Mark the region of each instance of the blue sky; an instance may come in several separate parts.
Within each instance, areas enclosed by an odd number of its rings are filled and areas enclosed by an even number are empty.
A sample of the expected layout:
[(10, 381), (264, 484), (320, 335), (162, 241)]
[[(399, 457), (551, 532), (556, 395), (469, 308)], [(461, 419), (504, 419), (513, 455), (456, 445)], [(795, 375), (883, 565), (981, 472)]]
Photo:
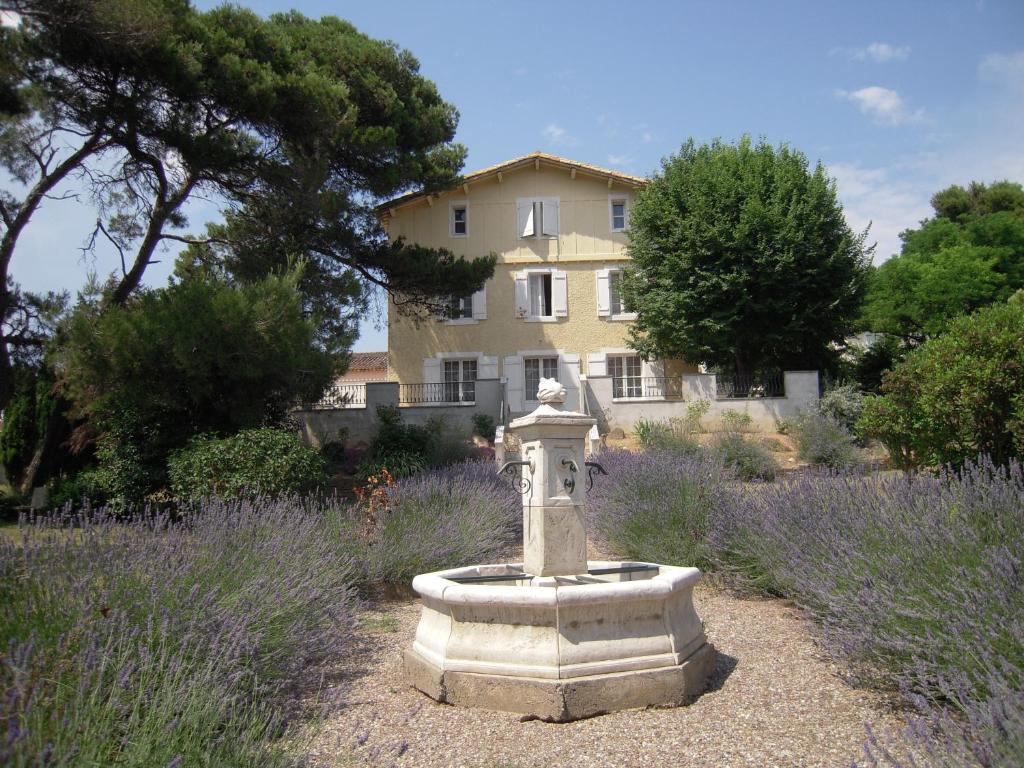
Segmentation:
[[(461, 112), (458, 140), (468, 147), (467, 171), (539, 149), (645, 176), (688, 138), (733, 140), (745, 133), (789, 144), (825, 164), (836, 180), (850, 225), (859, 230), (872, 223), (870, 241), (877, 241), (876, 264), (899, 249), (898, 233), (929, 214), (929, 196), (948, 184), (1007, 178), (1024, 183), (1024, 1), (685, 3), (659, 2), (426, 2), (349, 3), (314, 0), (249, 0), (243, 3), (263, 15), (295, 7), (309, 16), (340, 15), (371, 36), (389, 39), (417, 55), (423, 72)], [(12, 266), (15, 278), (31, 289), (80, 287), (88, 268), (106, 272), (116, 267), (112, 253), (102, 254), (94, 262), (78, 260), (76, 249), (95, 215), (66, 202), (52, 204), (37, 217)], [(386, 349), (380, 309), (365, 321), (357, 350)], [(166, 254), (147, 276), (149, 284), (163, 283), (174, 256)], [(216, 210), (198, 205), (190, 212), (195, 230)]]

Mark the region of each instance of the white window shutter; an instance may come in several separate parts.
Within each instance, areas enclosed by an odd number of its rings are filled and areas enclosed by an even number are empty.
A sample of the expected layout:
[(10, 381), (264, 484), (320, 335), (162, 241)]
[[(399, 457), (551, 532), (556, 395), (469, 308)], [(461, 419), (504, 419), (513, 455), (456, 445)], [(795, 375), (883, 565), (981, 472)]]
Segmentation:
[(607, 359), (605, 353), (599, 352), (587, 353), (587, 376), (607, 376)]
[(560, 357), (559, 364), (559, 382), (566, 388), (566, 395), (565, 410), (581, 411), (579, 398), (580, 388), (580, 364), (578, 355)]
[(478, 374), (478, 379), (498, 379), (498, 358), (493, 356), (481, 356), (478, 363), (479, 367)]
[(556, 317), (566, 317), (568, 313), (567, 288), (567, 273), (560, 270), (552, 270), (552, 295), (553, 315)]
[(518, 231), (520, 237), (529, 237), (536, 235), (536, 219), (534, 211), (534, 204), (531, 202), (519, 202), (517, 205), (517, 213)]
[(475, 320), (485, 320), (487, 316), (486, 307), (486, 286), (483, 286), (480, 290), (474, 293), (472, 297), (472, 315)]
[(597, 312), (598, 316), (605, 317), (610, 316), (611, 312), (610, 299), (610, 271), (607, 269), (601, 269), (596, 273), (597, 297)]
[(515, 307), (516, 317), (526, 317), (529, 311), (528, 280), (528, 276), (526, 272), (514, 272), (515, 286)]
[(557, 236), (559, 233), (559, 202), (556, 197), (555, 199), (544, 199), (541, 204), (542, 214), (542, 233), (546, 236)]
[(423, 362), (423, 383), (440, 383), (442, 380), (441, 372), (442, 360), (438, 358), (425, 358)]
[(518, 356), (508, 356), (503, 359), (503, 374), (507, 382), (506, 388), (508, 407), (511, 412), (521, 412), (525, 410), (524, 397), (525, 382), (523, 360)]

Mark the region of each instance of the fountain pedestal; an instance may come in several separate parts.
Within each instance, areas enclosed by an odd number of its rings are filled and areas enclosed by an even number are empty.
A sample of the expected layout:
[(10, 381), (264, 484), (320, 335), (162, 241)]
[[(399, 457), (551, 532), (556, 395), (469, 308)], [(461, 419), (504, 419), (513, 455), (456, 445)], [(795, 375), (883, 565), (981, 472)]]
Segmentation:
[(521, 486), (524, 490), (524, 563), (467, 566), (416, 576), (412, 587), (422, 596), (423, 608), (414, 644), (404, 655), (409, 683), (438, 701), (456, 705), (518, 712), (553, 721), (568, 721), (625, 708), (681, 705), (705, 689), (716, 659), (692, 604), (692, 590), (701, 577), (698, 569), (637, 562), (587, 562), (584, 518), (585, 488), (584, 440), (594, 421), (585, 415), (557, 409), (564, 392), (555, 381), (542, 380), (537, 410), (509, 425), (522, 441)]

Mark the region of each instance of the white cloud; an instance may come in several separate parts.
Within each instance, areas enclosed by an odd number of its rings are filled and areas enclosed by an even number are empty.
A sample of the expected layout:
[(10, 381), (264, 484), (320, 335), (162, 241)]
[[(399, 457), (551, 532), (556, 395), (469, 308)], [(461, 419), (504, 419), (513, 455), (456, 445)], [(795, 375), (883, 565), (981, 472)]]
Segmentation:
[(879, 86), (871, 86), (850, 92), (841, 89), (836, 91), (836, 97), (852, 102), (857, 105), (862, 113), (870, 116), (878, 123), (892, 125), (898, 125), (922, 120), (925, 112), (921, 109), (911, 111), (897, 92), (893, 90)]
[(567, 133), (565, 129), (557, 124), (551, 123), (542, 130), (541, 134), (550, 145), (570, 147), (575, 145), (579, 142), (575, 137)]
[(907, 45), (894, 45), (882, 42), (874, 42), (863, 48), (857, 48), (847, 49), (850, 59), (857, 61), (864, 61), (869, 60), (879, 63), (884, 63), (892, 61), (903, 61), (909, 58), (911, 48)]
[(652, 143), (654, 140), (654, 135), (650, 132), (643, 132), (641, 136), (641, 141), (646, 144)]
[(11, 11), (0, 11), (0, 26), (9, 28), (18, 27), (21, 22), (21, 16), (15, 12)]
[(993, 53), (986, 56), (980, 63), (978, 69), (980, 75), (987, 79), (1004, 81), (1017, 86), (1024, 86), (1024, 49), (1009, 54)]

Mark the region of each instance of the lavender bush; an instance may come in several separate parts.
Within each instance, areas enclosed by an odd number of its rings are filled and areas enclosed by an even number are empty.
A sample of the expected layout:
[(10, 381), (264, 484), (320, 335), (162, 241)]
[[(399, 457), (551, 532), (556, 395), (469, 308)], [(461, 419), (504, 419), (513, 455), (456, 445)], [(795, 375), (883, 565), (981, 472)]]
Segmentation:
[(357, 577), (360, 583), (407, 583), (417, 574), (450, 567), (485, 562), (505, 553), (518, 540), (521, 523), (521, 497), (504, 479), (497, 477), (494, 462), (468, 461), (401, 479), (385, 490), (380, 502), (368, 516), (368, 501), (351, 507), (335, 509), (335, 536), (357, 564)]
[(705, 540), (712, 518), (720, 514), (732, 497), (732, 489), (722, 482), (722, 466), (713, 458), (704, 454), (686, 455), (671, 451), (632, 453), (625, 451), (607, 451), (599, 459), (610, 474), (597, 478), (588, 499), (588, 532), (598, 544), (616, 556), (662, 563), (702, 567), (706, 564), (708, 554)]
[(0, 764), (16, 766), (41, 765), (254, 766), (291, 764), (291, 759), (275, 745), (293, 700), (319, 662), (344, 651), (352, 602), (348, 565), (324, 530), (324, 518), (293, 501), (207, 503), (176, 520), (155, 513), (117, 520), (102, 510), (40, 518), (24, 524), (21, 545), (0, 538), (0, 756)]

